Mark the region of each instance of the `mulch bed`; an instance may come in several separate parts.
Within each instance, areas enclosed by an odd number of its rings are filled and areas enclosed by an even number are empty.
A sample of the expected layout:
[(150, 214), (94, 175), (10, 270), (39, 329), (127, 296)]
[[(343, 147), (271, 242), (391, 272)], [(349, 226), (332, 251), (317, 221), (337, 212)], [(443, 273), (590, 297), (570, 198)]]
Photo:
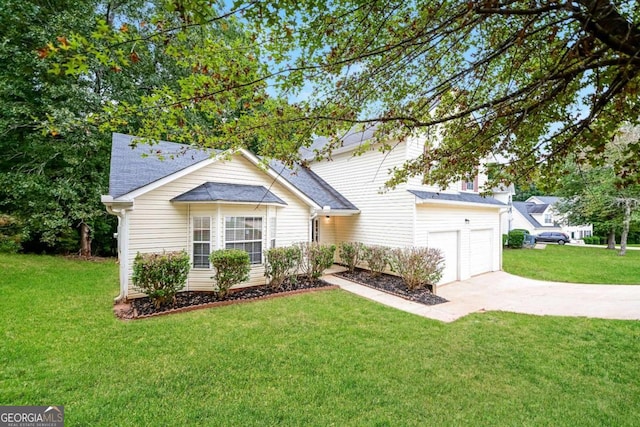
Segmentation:
[(335, 275), (357, 283), (376, 289), (398, 296), (405, 299), (427, 305), (434, 305), (447, 302), (449, 301), (434, 294), (428, 289), (425, 288), (412, 291), (408, 289), (401, 278), (393, 275), (383, 274), (373, 278), (368, 270), (356, 269), (353, 274), (346, 271)]
[(175, 304), (167, 304), (157, 308), (148, 297), (138, 298), (132, 300), (127, 303), (118, 303), (114, 308), (115, 315), (122, 319), (136, 319), (206, 308), (234, 304), (251, 301), (284, 296), (321, 290), (334, 289), (339, 288), (321, 280), (311, 281), (301, 276), (296, 283), (284, 283), (279, 289), (275, 290), (265, 286), (246, 288), (231, 291), (226, 297), (220, 298), (215, 292), (193, 291), (177, 293)]
[[(232, 290), (226, 297), (221, 298), (214, 292), (193, 291), (177, 293), (175, 305), (169, 304), (156, 308), (148, 297), (134, 299), (126, 303), (119, 303), (115, 305), (114, 310), (116, 316), (122, 319), (137, 319), (226, 305), (278, 297), (320, 290), (339, 288), (321, 280), (310, 281), (304, 277), (299, 277), (296, 283), (286, 283), (276, 290), (263, 286)], [(401, 297), (405, 299), (427, 305), (434, 305), (447, 302), (447, 300), (434, 294), (428, 289), (409, 291), (400, 277), (384, 274), (373, 278), (368, 270), (357, 269), (354, 273), (344, 272), (335, 274), (348, 280)]]

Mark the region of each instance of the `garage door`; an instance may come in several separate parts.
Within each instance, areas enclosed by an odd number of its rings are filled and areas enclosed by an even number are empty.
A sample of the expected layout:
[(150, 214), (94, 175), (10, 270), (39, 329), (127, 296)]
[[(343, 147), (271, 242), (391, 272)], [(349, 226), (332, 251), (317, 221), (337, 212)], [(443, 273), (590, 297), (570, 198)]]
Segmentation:
[(458, 231), (449, 231), (447, 232), (430, 232), (428, 235), (428, 239), (427, 246), (433, 248), (437, 248), (442, 251), (445, 258), (445, 268), (439, 284), (449, 283), (458, 280)]
[(492, 230), (488, 229), (486, 230), (472, 230), (470, 236), (470, 275), (472, 276), (491, 271), (493, 266), (493, 259), (492, 242), (493, 234)]

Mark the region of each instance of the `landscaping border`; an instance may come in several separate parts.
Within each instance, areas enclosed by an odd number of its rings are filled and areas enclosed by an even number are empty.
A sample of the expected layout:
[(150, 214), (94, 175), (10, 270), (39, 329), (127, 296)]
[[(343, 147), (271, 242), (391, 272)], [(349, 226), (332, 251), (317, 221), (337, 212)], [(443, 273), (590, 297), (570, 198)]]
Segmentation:
[(114, 306), (114, 313), (117, 318), (124, 321), (144, 319), (166, 315), (192, 311), (197, 310), (224, 306), (236, 304), (240, 304), (253, 302), (261, 300), (265, 300), (312, 292), (339, 289), (338, 285), (326, 285), (326, 286), (285, 291), (262, 296), (243, 299), (239, 299), (219, 301), (208, 303), (176, 308), (145, 315), (138, 315), (130, 302), (124, 303), (119, 303)]

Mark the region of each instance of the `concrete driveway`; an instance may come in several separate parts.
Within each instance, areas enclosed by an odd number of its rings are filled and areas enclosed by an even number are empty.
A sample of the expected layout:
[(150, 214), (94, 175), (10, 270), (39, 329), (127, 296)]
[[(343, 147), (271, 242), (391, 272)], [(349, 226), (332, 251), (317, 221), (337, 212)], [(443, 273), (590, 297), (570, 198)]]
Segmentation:
[(392, 307), (422, 316), (446, 322), (450, 322), (473, 312), (486, 311), (504, 311), (528, 314), (600, 318), (607, 319), (640, 320), (640, 285), (598, 285), (546, 282), (523, 278), (500, 271), (480, 275), (464, 281), (455, 282), (438, 288), (438, 294), (450, 302), (433, 306), (427, 306), (384, 293), (343, 279), (332, 275), (324, 276), (324, 279), (348, 291)]
[(547, 282), (524, 278), (500, 271), (476, 276), (470, 279), (443, 286), (438, 289), (438, 294), (451, 302), (446, 304), (465, 306), (471, 312), (482, 310), (506, 311), (529, 314), (600, 318), (609, 319), (640, 320), (640, 285), (610, 285), (576, 284), (553, 282)]

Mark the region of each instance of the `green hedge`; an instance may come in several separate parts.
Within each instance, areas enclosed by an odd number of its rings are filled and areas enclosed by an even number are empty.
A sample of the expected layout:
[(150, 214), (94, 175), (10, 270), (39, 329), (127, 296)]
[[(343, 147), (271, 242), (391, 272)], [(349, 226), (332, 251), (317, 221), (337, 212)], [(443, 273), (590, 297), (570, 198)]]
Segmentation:
[(508, 235), (508, 244), (510, 248), (518, 249), (523, 247), (524, 240), (525, 234), (522, 230), (511, 230)]
[(272, 288), (277, 289), (283, 284), (286, 279), (292, 279), (295, 275), (301, 260), (301, 249), (297, 246), (289, 246), (287, 247), (274, 248), (265, 251), (265, 275), (269, 280), (269, 284)]
[(301, 242), (297, 245), (300, 249), (302, 257), (300, 267), (301, 271), (311, 280), (319, 278), (325, 270), (329, 268), (333, 265), (336, 246), (334, 245), (323, 245), (316, 242)]
[(359, 242), (341, 242), (338, 247), (339, 249), (339, 256), (343, 264), (345, 264), (348, 268), (349, 272), (354, 272), (356, 266), (362, 257), (363, 253), (363, 244)]
[(408, 289), (412, 290), (436, 284), (441, 279), (445, 264), (445, 259), (440, 249), (421, 247), (394, 248), (390, 252), (389, 262), (393, 270), (401, 276)]
[(249, 255), (246, 251), (237, 249), (221, 249), (212, 252), (209, 256), (212, 266), (215, 270), (214, 278), (217, 288), (217, 292), (220, 297), (226, 296), (230, 288), (235, 285), (245, 281), (249, 279), (250, 265), (250, 259)]
[(135, 287), (140, 291), (148, 295), (157, 308), (169, 302), (175, 302), (175, 294), (184, 288), (190, 268), (190, 258), (186, 251), (175, 252), (152, 253), (144, 254), (138, 253), (134, 261), (132, 280)]

